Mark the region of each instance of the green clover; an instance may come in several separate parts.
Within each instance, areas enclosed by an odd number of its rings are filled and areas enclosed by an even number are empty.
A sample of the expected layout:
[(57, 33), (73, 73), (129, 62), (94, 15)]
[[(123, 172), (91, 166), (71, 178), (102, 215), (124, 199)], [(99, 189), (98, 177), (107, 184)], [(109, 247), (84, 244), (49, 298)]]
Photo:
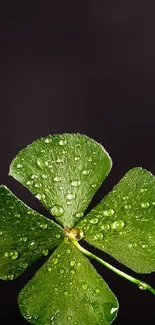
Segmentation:
[(42, 256), (46, 256), (53, 252), (45, 263), (19, 294), (18, 301), (21, 312), (26, 319), (33, 324), (42, 325), (110, 325), (117, 315), (118, 307), (118, 302), (115, 296), (102, 278), (96, 271), (89, 261), (86, 256), (93, 258), (119, 275), (138, 285), (140, 289), (147, 290), (155, 294), (155, 290), (147, 284), (117, 269), (81, 246), (79, 242), (82, 238), (88, 243), (111, 255), (120, 262), (139, 273), (149, 273), (155, 269), (155, 257), (154, 253), (155, 245), (155, 179), (153, 175), (144, 169), (138, 168), (131, 169), (98, 206), (85, 216), (83, 216), (93, 196), (111, 169), (112, 162), (108, 154), (102, 146), (88, 137), (78, 134), (62, 134), (43, 138), (36, 141), (21, 151), (12, 162), (10, 169), (10, 175), (27, 187), (55, 218), (55, 222), (46, 218), (28, 207), (13, 195), (7, 187), (0, 185), (0, 278), (7, 280), (12, 280), (24, 272), (31, 263), (37, 260)]

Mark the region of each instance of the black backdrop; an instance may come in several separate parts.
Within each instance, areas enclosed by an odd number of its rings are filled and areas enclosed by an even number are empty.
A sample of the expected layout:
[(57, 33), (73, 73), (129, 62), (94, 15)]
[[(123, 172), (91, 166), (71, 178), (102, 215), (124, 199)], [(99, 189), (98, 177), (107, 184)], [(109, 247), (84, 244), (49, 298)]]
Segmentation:
[[(155, 5), (153, 0), (107, 1), (80, 0), (76, 1), (11, 1), (5, 0), (0, 9), (0, 137), (1, 141), (0, 182), (6, 184), (18, 196), (33, 208), (40, 212), (45, 213), (43, 209), (30, 193), (14, 180), (7, 176), (10, 162), (19, 150), (39, 137), (54, 133), (71, 132), (84, 133), (102, 143), (111, 155), (115, 164), (110, 175), (93, 200), (92, 206), (100, 200), (124, 174), (128, 169), (137, 166), (142, 166), (155, 173), (155, 149), (154, 145), (155, 119)], [(153, 325), (155, 321), (154, 307), (155, 303), (155, 297), (148, 293), (140, 291), (133, 285), (113, 274), (109, 271), (94, 263), (98, 271), (108, 283), (120, 301), (120, 311), (115, 325), (134, 324)], [(40, 261), (23, 275), (16, 280), (8, 282), (0, 281), (0, 324), (7, 325), (11, 323), (23, 325), (28, 323), (20, 316), (17, 306), (16, 299), (19, 291), (42, 263)], [(155, 274), (138, 276), (155, 287)], [(126, 271), (127, 269), (109, 257), (105, 257), (115, 265)], [(97, 252), (100, 256), (104, 257), (103, 253)]]

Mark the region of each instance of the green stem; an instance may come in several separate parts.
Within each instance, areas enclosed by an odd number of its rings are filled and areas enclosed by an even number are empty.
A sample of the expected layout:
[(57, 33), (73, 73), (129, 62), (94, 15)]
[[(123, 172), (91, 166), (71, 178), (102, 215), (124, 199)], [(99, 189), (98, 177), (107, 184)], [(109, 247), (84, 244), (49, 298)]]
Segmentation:
[(151, 287), (151, 286), (144, 282), (127, 274), (124, 272), (116, 268), (110, 264), (98, 257), (94, 254), (82, 247), (79, 243), (79, 242), (74, 239), (71, 239), (72, 242), (76, 248), (84, 254), (89, 257), (95, 260), (115, 273), (120, 276), (135, 284), (142, 290), (147, 290), (151, 292), (151, 293), (155, 295), (155, 289)]

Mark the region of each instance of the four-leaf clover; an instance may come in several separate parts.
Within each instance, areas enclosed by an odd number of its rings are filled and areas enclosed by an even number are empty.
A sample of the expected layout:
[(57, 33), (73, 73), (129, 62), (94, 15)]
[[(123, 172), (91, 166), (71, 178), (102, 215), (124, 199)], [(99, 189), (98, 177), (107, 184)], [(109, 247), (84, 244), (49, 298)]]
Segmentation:
[(48, 260), (28, 283), (19, 294), (18, 301), (21, 312), (25, 318), (33, 324), (42, 325), (110, 325), (117, 315), (118, 307), (118, 301), (103, 279), (96, 271), (85, 255), (95, 259), (112, 270), (136, 284), (142, 289), (147, 289), (155, 295), (155, 290), (148, 285), (118, 270), (82, 247), (78, 241), (82, 239), (107, 253), (136, 272), (147, 273), (155, 270), (155, 257), (154, 253), (155, 243), (155, 203), (154, 199), (155, 187), (155, 178), (147, 171), (140, 168), (131, 169), (124, 177), (104, 199), (101, 203), (85, 216), (83, 216), (93, 196), (111, 169), (112, 163), (111, 159), (103, 147), (92, 139), (80, 134), (63, 134), (45, 137), (36, 141), (21, 151), (15, 158), (10, 167), (10, 175), (27, 187), (51, 214), (55, 217), (55, 221), (48, 219), (31, 209), (14, 196), (8, 188), (0, 185), (0, 278), (7, 280), (12, 280), (24, 272), (31, 263), (37, 260), (42, 256), (47, 256), (54, 249)]

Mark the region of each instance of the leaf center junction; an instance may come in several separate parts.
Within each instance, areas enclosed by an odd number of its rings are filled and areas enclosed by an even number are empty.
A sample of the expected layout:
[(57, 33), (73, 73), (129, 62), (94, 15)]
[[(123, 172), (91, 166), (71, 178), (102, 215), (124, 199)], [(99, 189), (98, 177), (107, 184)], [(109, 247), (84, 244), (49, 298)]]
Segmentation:
[(69, 229), (71, 228), (65, 228), (64, 230), (65, 234), (69, 239), (79, 241), (83, 238), (84, 238), (84, 234), (82, 230), (79, 228), (75, 228)]

